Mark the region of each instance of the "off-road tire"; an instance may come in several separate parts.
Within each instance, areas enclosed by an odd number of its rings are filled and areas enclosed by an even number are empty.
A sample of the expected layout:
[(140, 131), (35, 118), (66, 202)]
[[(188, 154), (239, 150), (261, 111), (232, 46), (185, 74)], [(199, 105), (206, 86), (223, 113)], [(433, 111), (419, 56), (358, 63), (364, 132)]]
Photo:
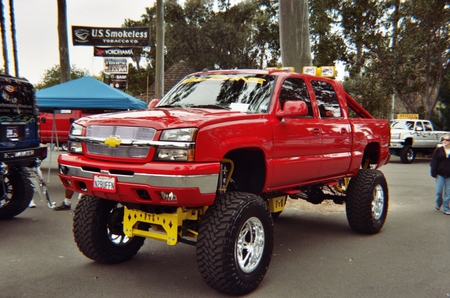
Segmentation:
[(415, 158), (416, 153), (412, 147), (408, 145), (405, 145), (400, 151), (399, 153), (400, 159), (402, 163), (408, 164), (412, 163)]
[[(254, 194), (239, 192), (230, 192), (218, 196), (214, 204), (208, 208), (200, 226), (196, 250), (198, 266), (199, 271), (204, 281), (213, 288), (224, 293), (234, 295), (241, 295), (251, 292), (259, 285), (266, 273), (272, 256), (274, 237), (274, 230), (273, 221), (267, 203), (260, 197)], [(256, 257), (250, 262), (245, 262), (245, 256), (252, 256)]]
[[(4, 176), (4, 180), (0, 182), (0, 184), (4, 183), (5, 195), (2, 199), (0, 196), (0, 219), (9, 219), (21, 213), (27, 209), (31, 200), (32, 200), (34, 193), (34, 189), (32, 185), (32, 181), (30, 180), (28, 171), (24, 170), (20, 170), (11, 172), (7, 175)], [(4, 186), (0, 185), (1, 188)]]
[(123, 218), (123, 207), (117, 202), (90, 196), (83, 195), (80, 199), (74, 211), (73, 232), (76, 244), (81, 252), (87, 257), (93, 260), (101, 263), (112, 264), (120, 263), (129, 260), (139, 251), (145, 240), (143, 237), (139, 237), (127, 238), (123, 233), (123, 228), (122, 224)]
[(380, 231), (384, 224), (387, 216), (389, 199), (387, 183), (383, 173), (377, 170), (371, 169), (360, 169), (357, 175), (350, 180), (349, 186), (347, 191), (346, 208), (347, 219), (350, 226), (355, 232), (370, 234), (374, 234)]

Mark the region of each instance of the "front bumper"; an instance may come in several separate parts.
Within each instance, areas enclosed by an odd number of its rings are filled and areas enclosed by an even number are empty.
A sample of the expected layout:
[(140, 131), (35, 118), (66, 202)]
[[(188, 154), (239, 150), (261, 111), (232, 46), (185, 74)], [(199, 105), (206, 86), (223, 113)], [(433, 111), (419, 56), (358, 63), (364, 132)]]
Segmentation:
[(391, 139), (389, 148), (392, 149), (399, 149), (403, 148), (404, 144), (404, 141), (402, 140), (392, 140)]
[(10, 166), (32, 167), (36, 165), (35, 164), (36, 159), (44, 160), (47, 156), (47, 147), (39, 146), (40, 147), (26, 148), (16, 149), (10, 150), (0, 151), (0, 161)]
[[(130, 203), (190, 207), (211, 205), (215, 200), (220, 168), (220, 163), (179, 163), (157, 162), (145, 164), (136, 164), (98, 161), (85, 158), (86, 157), (70, 154), (62, 154), (59, 158), (59, 175), (64, 186), (77, 192), (111, 200)], [(94, 189), (94, 179), (95, 175), (100, 175), (115, 178), (115, 191)], [(164, 200), (160, 192), (171, 193), (175, 194), (176, 200)]]

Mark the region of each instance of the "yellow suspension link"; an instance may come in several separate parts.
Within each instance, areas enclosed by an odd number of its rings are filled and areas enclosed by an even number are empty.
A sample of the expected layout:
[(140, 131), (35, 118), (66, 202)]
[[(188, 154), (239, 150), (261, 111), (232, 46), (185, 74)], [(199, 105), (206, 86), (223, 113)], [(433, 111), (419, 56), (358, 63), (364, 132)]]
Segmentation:
[[(161, 214), (145, 212), (140, 210), (129, 209), (124, 205), (123, 232), (128, 237), (139, 236), (159, 240), (166, 241), (168, 245), (174, 245), (178, 243), (179, 235), (181, 238), (181, 228), (184, 220), (198, 220), (201, 213), (204, 213), (205, 208), (191, 209), (187, 209), (180, 207), (177, 208), (176, 212), (172, 213), (163, 213)], [(151, 224), (151, 230), (140, 230), (137, 225), (142, 222)], [(192, 237), (197, 238), (197, 232), (190, 230), (187, 231), (190, 232)]]

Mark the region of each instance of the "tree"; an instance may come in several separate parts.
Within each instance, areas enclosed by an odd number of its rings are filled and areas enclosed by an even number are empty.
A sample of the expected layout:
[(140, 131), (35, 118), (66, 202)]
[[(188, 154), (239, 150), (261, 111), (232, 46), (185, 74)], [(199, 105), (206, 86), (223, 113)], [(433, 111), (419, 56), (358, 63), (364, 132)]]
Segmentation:
[[(232, 6), (225, 0), (216, 1), (212, 0), (199, 1), (195, 0), (186, 0), (183, 7), (175, 0), (166, 0), (164, 4), (165, 36), (165, 47), (164, 64), (166, 69), (183, 60), (195, 69), (234, 68), (262, 68), (263, 66), (276, 64), (279, 57), (279, 42), (277, 6), (272, 5), (271, 0), (245, 1)], [(129, 74), (129, 86), (135, 86), (133, 91), (129, 90), (133, 95), (138, 90), (146, 90), (137, 85), (145, 86), (148, 77), (153, 78), (155, 73), (156, 45), (155, 35), (151, 33), (150, 40), (150, 49), (147, 53), (145, 71), (141, 71), (139, 63), (134, 72)], [(146, 13), (138, 20), (125, 20), (123, 27), (150, 27), (151, 32), (155, 32), (156, 18), (156, 7), (146, 7)], [(218, 10), (213, 9), (216, 2)]]
[[(44, 89), (61, 83), (61, 69), (60, 65), (57, 65), (57, 64), (46, 70), (43, 77), (39, 83), (35, 84), (35, 88), (38, 90)], [(85, 69), (78, 69), (74, 64), (71, 68), (71, 71), (69, 80), (71, 79), (75, 79), (87, 76), (89, 75), (89, 71)]]
[(435, 116), (434, 122), (435, 126), (442, 130), (450, 131), (450, 71), (446, 76), (441, 86), (438, 99), (440, 103), (437, 109), (439, 114)]
[(449, 28), (450, 18), (450, 7), (448, 1), (438, 0), (417, 0), (412, 3), (405, 3), (405, 30), (409, 34), (404, 36), (413, 40), (417, 60), (421, 65), (420, 69), (423, 73), (421, 75), (422, 88), (421, 93), (423, 97), (423, 105), (425, 109), (425, 118), (430, 120), (437, 102), (440, 88), (449, 69), (450, 63), (450, 52), (449, 48), (450, 40)]
[(336, 28), (339, 23), (339, 0), (331, 0), (313, 1), (309, 0), (310, 14), (309, 22), (310, 26), (310, 35), (312, 51), (314, 54), (314, 60), (313, 65), (319, 66), (336, 65), (337, 61), (349, 62), (348, 51), (343, 36)]

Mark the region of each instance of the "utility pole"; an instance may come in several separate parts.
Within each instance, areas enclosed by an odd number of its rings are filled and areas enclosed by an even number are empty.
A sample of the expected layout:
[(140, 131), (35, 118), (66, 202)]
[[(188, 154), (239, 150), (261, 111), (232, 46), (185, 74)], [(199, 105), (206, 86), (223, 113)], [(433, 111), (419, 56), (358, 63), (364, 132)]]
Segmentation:
[(164, 11), (163, 0), (157, 0), (156, 15), (156, 42), (157, 44), (156, 49), (156, 64), (155, 85), (155, 95), (157, 99), (161, 99), (164, 94)]
[(70, 81), (70, 67), (68, 45), (67, 22), (67, 9), (66, 0), (57, 0), (58, 6), (58, 32), (59, 44), (60, 66), (60, 70), (61, 74), (60, 78), (62, 83)]

